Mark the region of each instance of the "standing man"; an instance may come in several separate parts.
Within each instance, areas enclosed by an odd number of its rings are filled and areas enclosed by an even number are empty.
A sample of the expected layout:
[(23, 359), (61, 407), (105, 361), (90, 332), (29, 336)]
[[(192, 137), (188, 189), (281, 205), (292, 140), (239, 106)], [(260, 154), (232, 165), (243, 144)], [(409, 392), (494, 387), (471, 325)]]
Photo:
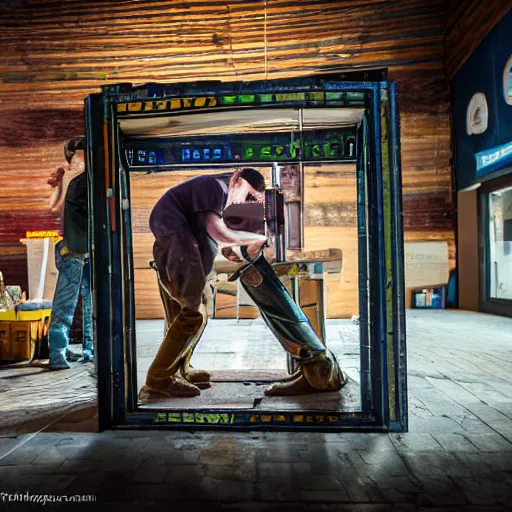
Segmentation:
[(233, 203), (264, 202), (265, 179), (256, 169), (244, 168), (232, 174), (198, 176), (170, 188), (156, 204), (150, 215), (149, 226), (156, 239), (153, 249), (153, 254), (159, 276), (159, 286), (167, 322), (167, 333), (147, 374), (146, 383), (138, 394), (142, 400), (154, 396), (199, 396), (201, 387), (209, 387), (210, 376), (207, 371), (190, 369), (189, 362), (206, 322), (206, 315), (200, 311), (204, 298), (204, 290), (207, 285), (207, 276), (211, 272), (219, 243), (235, 245), (247, 245), (249, 254), (254, 257), (266, 240), (265, 235), (229, 229), (223, 221), (222, 214), (226, 207)]
[(69, 369), (68, 361), (77, 361), (80, 356), (69, 348), (70, 330), (79, 296), (83, 297), (83, 361), (93, 361), (92, 302), (90, 287), (90, 276), (88, 246), (88, 216), (87, 175), (85, 171), (85, 138), (76, 137), (67, 141), (64, 146), (64, 154), (68, 165), (57, 169), (48, 180), (48, 184), (54, 188), (50, 201), (51, 211), (63, 211), (64, 225), (63, 232), (64, 238), (55, 246), (55, 260), (59, 274), (52, 307), (52, 317), (49, 333), (50, 370)]

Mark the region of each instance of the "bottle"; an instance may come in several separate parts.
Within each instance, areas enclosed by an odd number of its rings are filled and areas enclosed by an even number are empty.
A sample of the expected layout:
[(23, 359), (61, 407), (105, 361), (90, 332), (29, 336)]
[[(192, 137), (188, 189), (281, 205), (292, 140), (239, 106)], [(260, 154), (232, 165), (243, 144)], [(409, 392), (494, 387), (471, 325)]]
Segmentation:
[(10, 310), (14, 308), (14, 303), (10, 295), (7, 291), (4, 284), (3, 275), (0, 270), (0, 311), (6, 311)]

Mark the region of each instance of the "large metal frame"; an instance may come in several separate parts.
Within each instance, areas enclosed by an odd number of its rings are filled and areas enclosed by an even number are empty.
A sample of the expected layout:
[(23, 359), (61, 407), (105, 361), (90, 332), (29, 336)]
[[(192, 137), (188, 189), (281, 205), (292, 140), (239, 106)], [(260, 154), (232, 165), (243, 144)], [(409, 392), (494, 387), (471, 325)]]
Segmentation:
[[(395, 85), (387, 82), (348, 82), (328, 76), (321, 77), (242, 83), (204, 83), (132, 87), (128, 83), (103, 87), (103, 94), (93, 94), (86, 99), (87, 163), (91, 189), (92, 234), (91, 241), (99, 384), (98, 400), (100, 429), (146, 427), (244, 429), (295, 429), (389, 431), (407, 431), (407, 405), (402, 224), (399, 137)], [(196, 409), (178, 410), (148, 410), (137, 407), (135, 381), (135, 328), (129, 180), (121, 161), (118, 121), (123, 117), (208, 112), (221, 108), (273, 108), (282, 106), (300, 108), (356, 107), (366, 109), (357, 139), (359, 259), (360, 266), (361, 400), (364, 412), (217, 410)]]

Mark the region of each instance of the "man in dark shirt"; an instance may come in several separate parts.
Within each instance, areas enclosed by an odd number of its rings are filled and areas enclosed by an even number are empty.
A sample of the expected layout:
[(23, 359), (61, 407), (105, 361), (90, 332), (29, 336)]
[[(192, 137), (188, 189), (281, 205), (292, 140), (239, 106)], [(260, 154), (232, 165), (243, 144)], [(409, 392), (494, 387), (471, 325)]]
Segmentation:
[(63, 231), (64, 237), (55, 247), (55, 259), (59, 275), (52, 305), (52, 318), (49, 334), (50, 370), (69, 369), (68, 361), (76, 361), (80, 356), (69, 348), (70, 330), (79, 296), (83, 297), (83, 361), (93, 361), (92, 304), (89, 279), (88, 236), (87, 175), (85, 171), (84, 150), (85, 146), (83, 137), (75, 137), (64, 144), (64, 154), (68, 163), (68, 167), (60, 167), (53, 173), (48, 182), (54, 189), (50, 202), (51, 211), (59, 211), (63, 209), (64, 227)]
[(267, 237), (257, 233), (228, 229), (222, 218), (222, 213), (230, 204), (254, 201), (263, 202), (265, 186), (264, 177), (256, 169), (246, 168), (231, 174), (198, 176), (173, 187), (164, 194), (152, 210), (149, 221), (150, 228), (155, 237), (153, 255), (159, 274), (159, 285), (167, 323), (167, 333), (148, 372), (145, 385), (138, 396), (143, 400), (153, 395), (174, 396), (196, 396), (200, 394), (200, 387), (209, 387), (209, 374), (205, 371), (192, 369), (189, 364), (192, 352), (205, 327), (206, 315), (202, 310), (204, 303), (204, 291), (207, 284), (207, 276), (211, 272), (219, 243), (248, 246), (249, 256), (254, 256), (265, 242)]

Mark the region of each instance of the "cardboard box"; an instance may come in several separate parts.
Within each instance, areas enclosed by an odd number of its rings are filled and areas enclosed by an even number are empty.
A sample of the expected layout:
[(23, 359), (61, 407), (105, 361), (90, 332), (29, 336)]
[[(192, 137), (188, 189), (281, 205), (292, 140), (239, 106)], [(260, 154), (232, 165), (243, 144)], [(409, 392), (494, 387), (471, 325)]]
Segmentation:
[(302, 307), (317, 305), (321, 304), (322, 300), (322, 287), (323, 283), (321, 280), (313, 279), (299, 279), (299, 294), (300, 298), (299, 300)]
[(40, 321), (12, 321), (10, 322), (0, 322), (0, 359), (6, 361), (20, 361), (31, 360), (35, 350), (40, 328)]
[(304, 313), (310, 322), (315, 332), (320, 339), (325, 346), (326, 341), (324, 338), (322, 331), (321, 324), (320, 314), (319, 310), (318, 305), (314, 305), (310, 306), (301, 307)]
[(23, 361), (32, 359), (34, 352), (38, 336), (39, 322), (35, 321), (18, 321), (14, 322), (11, 322), (11, 340), (12, 360)]
[(0, 321), (0, 360), (11, 360), (12, 356), (11, 345), (11, 322), (4, 321)]

